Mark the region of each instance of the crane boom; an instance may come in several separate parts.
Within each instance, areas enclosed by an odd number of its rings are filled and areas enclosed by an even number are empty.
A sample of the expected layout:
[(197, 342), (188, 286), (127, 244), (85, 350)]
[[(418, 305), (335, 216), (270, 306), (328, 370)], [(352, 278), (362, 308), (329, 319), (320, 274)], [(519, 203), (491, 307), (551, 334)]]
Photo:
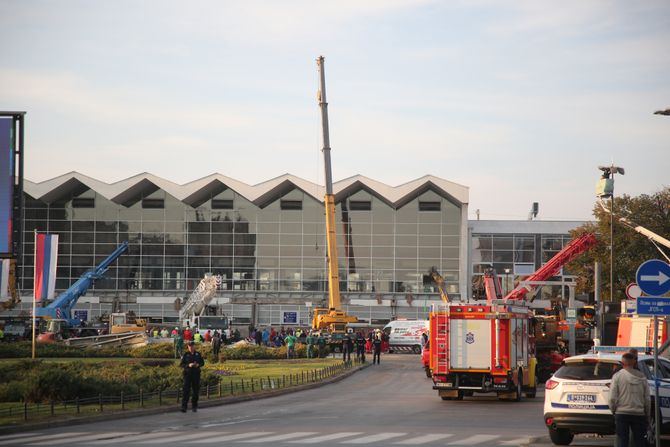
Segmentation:
[[(573, 240), (554, 256), (545, 264), (528, 277), (526, 281), (530, 282), (535, 281), (545, 281), (558, 273), (563, 266), (571, 261), (585, 251), (597, 244), (597, 238), (591, 233), (587, 233)], [(523, 286), (519, 286), (506, 295), (504, 300), (520, 300), (524, 299), (527, 293), (538, 286), (530, 284)]]
[(320, 56), (317, 60), (320, 78), (320, 88), (318, 98), (321, 111), (321, 115), (323, 139), (323, 147), (326, 194), (325, 192), (324, 202), (326, 218), (326, 230), (327, 250), (328, 274), (329, 296), (328, 305), (329, 309), (340, 309), (339, 271), (336, 238), (335, 213), (335, 200), (333, 192), (329, 134), (328, 115), (328, 105), (326, 96), (324, 57)]
[(333, 191), (328, 120), (325, 79), (324, 57), (320, 56), (317, 60), (320, 80), (320, 87), (318, 95), (319, 106), (321, 110), (321, 115), (323, 138), (323, 147), (326, 191), (324, 199), (326, 222), (327, 257), (328, 273), (328, 288), (329, 292), (328, 303), (328, 308), (313, 308), (312, 328), (316, 330), (327, 330), (331, 332), (344, 332), (347, 323), (358, 322), (357, 318), (347, 314), (340, 309), (341, 303), (337, 246), (335, 219), (335, 199)]
[[(623, 225), (633, 230), (646, 237), (654, 244), (661, 254), (665, 257), (668, 262), (670, 262), (670, 257), (656, 244), (659, 244), (667, 248), (670, 248), (670, 241), (667, 239), (623, 217), (614, 215)], [(604, 203), (599, 198), (598, 202), (602, 209), (609, 214), (612, 215), (612, 211), (604, 205)]]

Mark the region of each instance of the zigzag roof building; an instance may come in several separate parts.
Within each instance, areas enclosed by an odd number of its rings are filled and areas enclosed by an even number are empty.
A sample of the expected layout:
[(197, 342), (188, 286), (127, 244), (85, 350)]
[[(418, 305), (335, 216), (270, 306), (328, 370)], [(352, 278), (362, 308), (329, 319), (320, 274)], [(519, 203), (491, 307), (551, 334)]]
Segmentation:
[[(42, 182), (33, 182), (25, 179), (24, 189), (31, 197), (49, 203), (68, 198), (79, 191), (90, 189), (105, 198), (120, 205), (128, 206), (133, 204), (133, 198), (161, 189), (175, 198), (195, 208), (199, 206), (211, 195), (229, 189), (261, 208), (290, 190), (299, 189), (316, 200), (322, 202), (325, 191), (325, 187), (287, 173), (256, 185), (250, 185), (227, 176), (217, 173), (181, 185), (149, 173), (142, 173), (114, 183), (106, 183), (77, 172), (71, 172)], [(356, 175), (334, 183), (336, 202), (360, 190), (366, 190), (393, 208), (401, 207), (420, 194), (428, 190), (432, 190), (459, 205), (468, 203), (468, 187), (430, 175), (425, 176), (394, 187), (361, 175)]]

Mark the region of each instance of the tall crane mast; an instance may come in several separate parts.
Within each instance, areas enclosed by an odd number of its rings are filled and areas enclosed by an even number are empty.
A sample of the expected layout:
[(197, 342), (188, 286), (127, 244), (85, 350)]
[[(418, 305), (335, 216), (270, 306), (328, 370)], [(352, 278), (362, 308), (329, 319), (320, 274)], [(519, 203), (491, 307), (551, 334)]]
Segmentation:
[(335, 215), (335, 198), (333, 192), (329, 133), (328, 106), (326, 95), (325, 76), (324, 57), (320, 56), (317, 60), (320, 82), (320, 87), (318, 95), (319, 106), (321, 110), (321, 115), (323, 139), (323, 146), (322, 150), (324, 158), (325, 184), (326, 190), (324, 201), (326, 220), (326, 230), (328, 273), (329, 296), (328, 305), (330, 310), (336, 310), (340, 308), (339, 272), (338, 261), (336, 238)]
[(335, 222), (335, 201), (332, 178), (328, 118), (325, 82), (324, 57), (320, 56), (317, 60), (320, 80), (320, 87), (318, 95), (319, 106), (321, 110), (323, 141), (323, 147), (326, 191), (324, 199), (326, 222), (327, 257), (328, 273), (328, 285), (329, 295), (327, 308), (314, 308), (313, 313), (312, 328), (319, 331), (326, 330), (332, 333), (345, 331), (347, 323), (357, 322), (358, 318), (347, 314), (340, 309), (341, 303), (337, 246), (337, 238)]

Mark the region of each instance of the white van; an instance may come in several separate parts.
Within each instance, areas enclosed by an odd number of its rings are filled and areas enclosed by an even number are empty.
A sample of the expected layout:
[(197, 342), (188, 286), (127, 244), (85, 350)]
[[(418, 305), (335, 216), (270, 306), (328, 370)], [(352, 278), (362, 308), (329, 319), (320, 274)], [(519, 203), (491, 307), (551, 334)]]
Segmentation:
[(390, 322), (384, 327), (384, 331), (387, 335), (389, 340), (389, 353), (396, 351), (410, 351), (416, 354), (420, 354), (422, 349), (422, 334), (429, 332), (429, 320), (396, 320)]

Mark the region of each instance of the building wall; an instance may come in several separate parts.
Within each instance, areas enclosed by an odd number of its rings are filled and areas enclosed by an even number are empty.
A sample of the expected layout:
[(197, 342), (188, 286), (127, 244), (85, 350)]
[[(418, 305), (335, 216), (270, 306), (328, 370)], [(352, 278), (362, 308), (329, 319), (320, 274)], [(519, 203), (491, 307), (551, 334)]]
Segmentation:
[[(276, 300), (277, 293), (292, 294), (303, 302), (305, 297), (323, 297), (327, 288), (326, 253), (323, 204), (296, 187), (261, 208), (229, 188), (212, 195), (194, 209), (161, 189), (148, 188), (119, 204), (90, 189), (83, 188), (50, 203), (26, 195), (24, 214), (25, 234), (20, 286), (24, 295), (32, 289), (33, 275), (34, 230), (59, 234), (59, 265), (57, 273), (57, 290), (64, 290), (84, 273), (100, 262), (123, 241), (130, 241), (129, 252), (120, 257), (90, 293), (101, 298), (138, 296), (185, 297), (206, 273), (220, 274), (224, 279), (220, 296), (253, 296), (258, 299)], [(407, 294), (434, 293), (433, 287), (424, 281), (424, 277), (433, 266), (445, 277), (449, 294), (458, 297), (467, 277), (463, 253), (467, 253), (466, 228), (467, 205), (458, 203), (429, 189), (396, 209), (368, 190), (354, 191), (337, 204), (339, 265), (342, 291), (347, 295)]]
[[(573, 221), (470, 221), (469, 225), (471, 296), (476, 297), (483, 295), (481, 279), (485, 270), (490, 267), (494, 268), (501, 280), (503, 291), (510, 291), (526, 276), (531, 274), (547, 262), (567, 244), (572, 240), (569, 232), (586, 222)], [(540, 289), (540, 296), (547, 299), (564, 295), (559, 286), (545, 286)], [(553, 280), (558, 281), (568, 280), (571, 274), (565, 266)]]

